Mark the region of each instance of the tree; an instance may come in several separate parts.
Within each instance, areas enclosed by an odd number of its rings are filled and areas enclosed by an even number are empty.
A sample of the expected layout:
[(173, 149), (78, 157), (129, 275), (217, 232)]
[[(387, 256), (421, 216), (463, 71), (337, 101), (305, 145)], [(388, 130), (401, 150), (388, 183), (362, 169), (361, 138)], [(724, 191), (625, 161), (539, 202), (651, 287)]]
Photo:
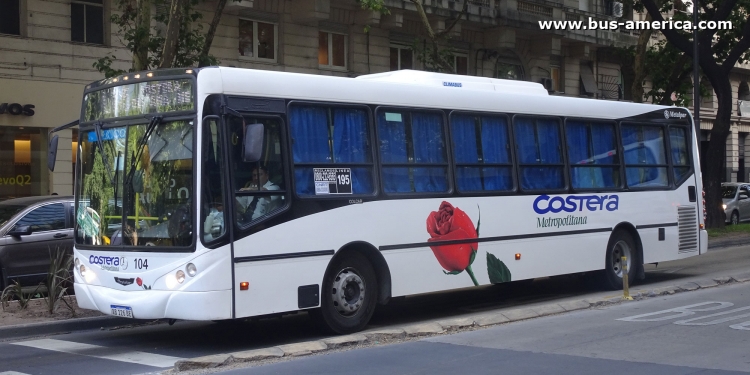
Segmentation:
[[(732, 89), (729, 78), (729, 74), (736, 64), (747, 59), (750, 46), (750, 23), (748, 19), (750, 12), (750, 0), (700, 0), (700, 21), (732, 21), (732, 28), (728, 30), (707, 29), (699, 30), (698, 35), (699, 48), (698, 57), (700, 67), (715, 91), (718, 101), (717, 113), (711, 132), (711, 138), (706, 158), (706, 168), (704, 178), (706, 196), (707, 228), (723, 227), (724, 223), (720, 186), (723, 169), (723, 161), (726, 147), (725, 143), (730, 130), (730, 119), (732, 111)], [(693, 54), (692, 35), (688, 32), (664, 27), (661, 31), (672, 46), (692, 59)], [(641, 0), (643, 5), (654, 20), (660, 22), (665, 21), (655, 0)], [(667, 1), (661, 10), (671, 7), (672, 1)]]
[[(216, 65), (219, 61), (208, 53), (227, 0), (219, 0), (215, 13), (207, 33), (203, 34), (203, 26), (197, 23), (202, 19), (202, 14), (195, 9), (200, 0), (116, 0), (114, 5), (121, 13), (112, 15), (111, 20), (118, 28), (119, 35), (123, 43), (132, 54), (133, 60), (130, 71), (138, 71), (161, 68)], [(108, 77), (123, 74), (123, 70), (111, 68), (116, 56), (110, 54), (99, 59), (92, 65)], [(152, 5), (159, 9), (164, 9), (169, 5), (169, 12), (151, 14)]]
[(453, 51), (448, 42), (452, 31), (461, 19), (467, 13), (468, 7), (468, 1), (464, 1), (462, 10), (443, 30), (435, 31), (431, 25), (424, 7), (422, 0), (410, 0), (416, 7), (426, 33), (428, 38), (420, 45), (419, 41), (415, 41), (412, 48), (418, 59), (424, 63), (427, 70), (448, 73), (454, 73)]

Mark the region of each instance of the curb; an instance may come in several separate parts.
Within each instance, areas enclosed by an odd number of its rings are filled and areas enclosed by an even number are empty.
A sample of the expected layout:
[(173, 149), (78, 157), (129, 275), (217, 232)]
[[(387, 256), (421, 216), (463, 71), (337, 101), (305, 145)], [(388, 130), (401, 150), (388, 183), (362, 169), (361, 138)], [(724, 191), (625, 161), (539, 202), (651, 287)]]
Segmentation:
[(122, 326), (148, 324), (152, 322), (147, 320), (136, 320), (128, 318), (122, 318), (110, 316), (103, 316), (99, 317), (81, 318), (56, 321), (32, 323), (0, 327), (0, 340), (6, 340), (34, 336), (57, 334), (75, 331), (108, 328)]
[(750, 245), (750, 237), (743, 237), (737, 239), (727, 240), (723, 240), (713, 241), (713, 245), (709, 239), (708, 249), (716, 248), (733, 247), (737, 246)]
[[(352, 346), (368, 344), (378, 344), (384, 341), (427, 337), (458, 332), (479, 327), (483, 328), (518, 321), (596, 307), (618, 304), (624, 301), (622, 296), (618, 295), (548, 304), (526, 308), (508, 309), (492, 313), (479, 313), (465, 317), (418, 323), (395, 328), (376, 329), (345, 336), (336, 336), (319, 340), (283, 345), (260, 349), (186, 359), (176, 362), (173, 371), (178, 372), (221, 367), (239, 363), (250, 363), (277, 358), (302, 356)], [(641, 290), (631, 290), (631, 296), (636, 300), (696, 290), (716, 287), (727, 284), (750, 282), (750, 272), (708, 279), (702, 279), (675, 286), (670, 286)]]

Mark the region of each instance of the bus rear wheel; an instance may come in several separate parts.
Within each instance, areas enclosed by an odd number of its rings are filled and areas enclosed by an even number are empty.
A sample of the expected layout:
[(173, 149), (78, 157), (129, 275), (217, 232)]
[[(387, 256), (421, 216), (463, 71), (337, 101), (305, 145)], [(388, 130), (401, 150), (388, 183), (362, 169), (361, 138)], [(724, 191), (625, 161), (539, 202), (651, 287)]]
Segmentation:
[[(623, 288), (623, 272), (626, 265), (629, 284), (630, 286), (636, 276), (637, 254), (637, 249), (634, 241), (631, 235), (627, 232), (622, 230), (617, 230), (610, 238), (607, 248), (605, 262), (605, 268), (603, 274), (603, 284), (608, 289), (615, 290)], [(622, 260), (623, 255), (627, 259), (625, 264)]]
[(321, 296), (321, 307), (317, 310), (318, 319), (330, 330), (339, 334), (347, 334), (362, 330), (369, 321), (373, 314), (377, 299), (377, 283), (375, 273), (369, 261), (362, 255), (358, 253), (350, 253), (334, 261), (324, 278)]

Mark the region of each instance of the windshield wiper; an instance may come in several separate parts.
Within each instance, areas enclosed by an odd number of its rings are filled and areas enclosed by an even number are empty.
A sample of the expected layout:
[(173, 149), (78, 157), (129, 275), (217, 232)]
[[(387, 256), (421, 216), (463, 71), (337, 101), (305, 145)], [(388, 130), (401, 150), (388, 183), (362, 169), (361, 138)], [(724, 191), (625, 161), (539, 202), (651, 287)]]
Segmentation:
[(130, 168), (127, 175), (123, 181), (124, 186), (128, 186), (131, 182), (135, 172), (136, 162), (140, 158), (151, 135), (157, 126), (161, 124), (162, 118), (161, 116), (153, 116), (149, 122), (143, 135), (136, 146), (137, 150), (135, 154), (134, 153), (131, 159)]
[(95, 122), (94, 126), (98, 141), (96, 142), (102, 158), (102, 161), (104, 164), (110, 179), (110, 183), (114, 185), (114, 176), (107, 157), (104, 150), (103, 145), (102, 126), (101, 122)]

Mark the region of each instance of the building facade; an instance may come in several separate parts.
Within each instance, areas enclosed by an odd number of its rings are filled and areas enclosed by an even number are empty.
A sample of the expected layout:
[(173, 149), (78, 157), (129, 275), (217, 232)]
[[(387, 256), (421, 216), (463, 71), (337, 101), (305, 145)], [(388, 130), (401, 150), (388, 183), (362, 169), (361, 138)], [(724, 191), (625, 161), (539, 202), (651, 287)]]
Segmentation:
[[(50, 129), (78, 118), (84, 85), (104, 77), (92, 65), (104, 55), (116, 56), (112, 67), (127, 70), (132, 65), (131, 56), (109, 18), (118, 11), (111, 0), (1, 0), (0, 5), (0, 201), (11, 197), (72, 192), (77, 131), (61, 131), (55, 173), (47, 171), (47, 134)], [(389, 15), (363, 10), (355, 0), (230, 0), (224, 11), (210, 51), (225, 66), (353, 77), (359, 75), (401, 69), (425, 69), (411, 48), (425, 42), (425, 28), (414, 5), (409, 1), (385, 0)], [(634, 45), (638, 37), (631, 32), (599, 30), (540, 31), (539, 20), (615, 20), (622, 16), (622, 3), (611, 0), (468, 0), (468, 13), (451, 32), (450, 44), (454, 54), (454, 72), (460, 74), (543, 82), (551, 94), (614, 100), (623, 99), (623, 81), (620, 63), (607, 49)], [(427, 17), (434, 30), (442, 30), (458, 16), (464, 2), (444, 0), (424, 0)], [(735, 158), (744, 157), (744, 146), (750, 126), (737, 117), (737, 130), (729, 140), (728, 168), (735, 168)], [(215, 1), (200, 4), (204, 31), (213, 17)], [(738, 90), (748, 87), (745, 79), (737, 73)], [(703, 109), (704, 122), (710, 118), (710, 109)], [(736, 100), (750, 100), (750, 93), (745, 93)], [(737, 162), (735, 176), (742, 166)], [(165, 10), (154, 8), (153, 14)]]

